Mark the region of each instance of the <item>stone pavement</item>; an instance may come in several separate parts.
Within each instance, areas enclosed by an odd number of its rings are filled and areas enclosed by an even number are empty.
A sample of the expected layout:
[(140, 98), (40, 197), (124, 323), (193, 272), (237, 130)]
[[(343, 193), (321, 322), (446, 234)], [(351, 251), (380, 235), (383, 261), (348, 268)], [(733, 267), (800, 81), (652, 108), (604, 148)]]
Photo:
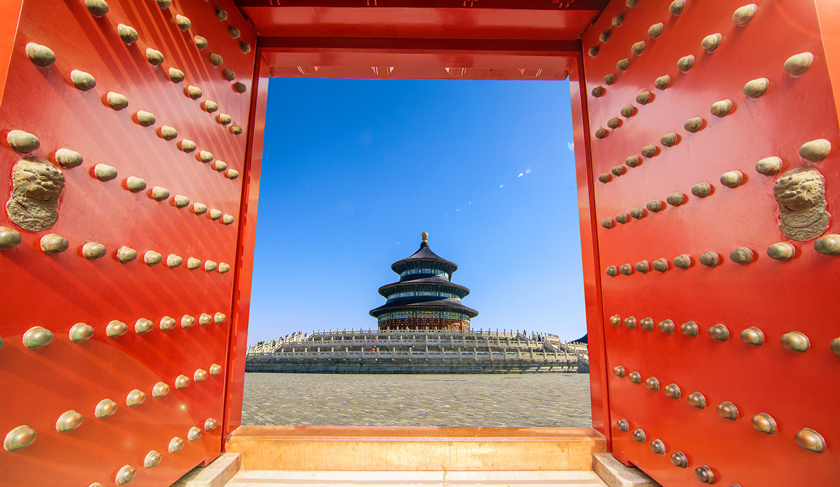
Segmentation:
[(591, 425), (589, 375), (556, 373), (532, 374), (320, 374), (246, 373), (242, 424), (249, 425), (376, 426), (485, 426), (508, 427), (587, 427)]

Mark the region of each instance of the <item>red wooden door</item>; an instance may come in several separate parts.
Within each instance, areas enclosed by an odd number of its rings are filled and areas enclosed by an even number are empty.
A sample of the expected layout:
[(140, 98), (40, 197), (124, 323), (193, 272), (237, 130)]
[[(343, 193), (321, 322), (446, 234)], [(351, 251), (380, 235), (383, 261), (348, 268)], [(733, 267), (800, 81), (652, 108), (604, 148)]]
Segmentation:
[(6, 485), (168, 485), (193, 467), (218, 455), (222, 446), (221, 431), (236, 251), (256, 36), (232, 1), (73, 1), (29, 0), (4, 7), (4, 22), (17, 20), (16, 29), (2, 31), (13, 40), (2, 48), (7, 70), (0, 106), (0, 189), (5, 207), (0, 213), (0, 292), (3, 303), (0, 357), (0, 430), (5, 444), (0, 453), (0, 480)]
[(583, 36), (584, 60), (597, 232), (608, 378), (610, 430), (615, 457), (642, 469), (664, 485), (722, 484), (743, 486), (834, 485), (839, 475), (837, 405), (840, 401), (840, 329), (837, 325), (837, 292), (840, 287), (840, 164), (837, 109), (830, 73), (836, 66), (836, 39), (823, 30), (835, 22), (820, 2), (759, 1), (748, 5), (735, 1), (614, 0)]

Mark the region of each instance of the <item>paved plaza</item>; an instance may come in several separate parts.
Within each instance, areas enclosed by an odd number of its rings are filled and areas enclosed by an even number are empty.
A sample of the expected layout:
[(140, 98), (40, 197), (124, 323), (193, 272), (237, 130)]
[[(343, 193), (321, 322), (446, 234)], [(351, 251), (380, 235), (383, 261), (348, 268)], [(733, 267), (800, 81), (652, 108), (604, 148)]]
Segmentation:
[(242, 424), (253, 425), (372, 426), (485, 426), (508, 427), (587, 427), (591, 425), (589, 374), (546, 373), (542, 374), (326, 374), (247, 373), (245, 379), (244, 402)]

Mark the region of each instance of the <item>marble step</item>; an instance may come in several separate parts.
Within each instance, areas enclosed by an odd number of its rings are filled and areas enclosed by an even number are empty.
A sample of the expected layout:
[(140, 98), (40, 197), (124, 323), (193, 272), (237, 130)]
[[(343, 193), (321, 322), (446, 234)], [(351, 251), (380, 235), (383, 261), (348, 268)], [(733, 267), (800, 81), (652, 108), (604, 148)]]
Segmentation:
[(637, 468), (623, 466), (610, 453), (592, 455), (592, 470), (531, 470), (465, 471), (461, 470), (399, 471), (367, 470), (363, 471), (335, 470), (242, 470), (241, 455), (233, 453), (225, 453), (205, 467), (197, 467), (173, 484), (172, 487), (265, 487), (273, 485), (294, 485), (312, 487), (334, 487), (340, 485), (364, 487), (420, 487), (439, 486), (468, 487), (489, 486), (493, 487), (584, 486), (617, 487), (661, 487)]
[(585, 486), (607, 487), (605, 483), (592, 471), (403, 471), (312, 471), (240, 470), (225, 486), (230, 487), (302, 486), (313, 487), (331, 487), (342, 486), (375, 487), (474, 487), (482, 486), (501, 487), (536, 487), (557, 486), (570, 487)]

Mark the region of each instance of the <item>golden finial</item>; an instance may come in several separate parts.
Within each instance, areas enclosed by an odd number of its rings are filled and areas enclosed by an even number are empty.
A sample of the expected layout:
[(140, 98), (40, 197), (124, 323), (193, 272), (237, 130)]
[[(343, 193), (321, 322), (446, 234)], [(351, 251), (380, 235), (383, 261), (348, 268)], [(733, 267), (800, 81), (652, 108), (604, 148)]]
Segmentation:
[(427, 242), (428, 238), (428, 233), (426, 232), (421, 233), (422, 239), (423, 242)]

